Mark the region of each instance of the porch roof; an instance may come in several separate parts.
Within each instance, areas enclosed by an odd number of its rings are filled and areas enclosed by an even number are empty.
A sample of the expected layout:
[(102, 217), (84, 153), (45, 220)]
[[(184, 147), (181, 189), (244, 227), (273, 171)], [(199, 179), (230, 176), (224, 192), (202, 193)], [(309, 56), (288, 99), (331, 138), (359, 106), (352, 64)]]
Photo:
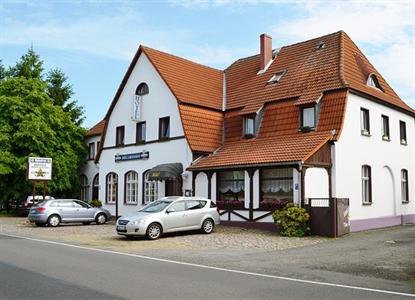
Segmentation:
[(276, 137), (250, 139), (246, 139), (227, 143), (211, 155), (202, 158), (189, 167), (188, 170), (203, 170), (227, 168), (247, 166), (270, 165), (297, 163), (302, 163), (308, 159), (330, 140), (334, 137), (331, 131), (300, 133)]

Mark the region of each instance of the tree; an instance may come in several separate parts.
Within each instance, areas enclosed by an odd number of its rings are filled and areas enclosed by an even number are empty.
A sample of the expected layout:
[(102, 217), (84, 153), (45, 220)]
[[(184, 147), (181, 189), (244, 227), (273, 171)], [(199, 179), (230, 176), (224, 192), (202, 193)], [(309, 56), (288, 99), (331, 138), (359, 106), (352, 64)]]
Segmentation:
[(0, 58), (0, 81), (1, 81), (5, 78), (6, 74), (5, 68), (4, 67), (2, 63), (2, 61)]
[(33, 47), (29, 48), (27, 53), (22, 56), (19, 62), (17, 62), (15, 66), (8, 69), (6, 73), (7, 77), (23, 77), (28, 79), (32, 78), (41, 80), (43, 71), (43, 61), (41, 61), (39, 55), (34, 52)]
[[(48, 192), (55, 196), (71, 196), (78, 186), (78, 168), (83, 162), (86, 154), (86, 150), (83, 141), (86, 130), (74, 122), (71, 115), (59, 104), (47, 94), (49, 82), (43, 80), (42, 67), (43, 63), (33, 49), (29, 49), (28, 53), (22, 56), (21, 60), (8, 70), (4, 79), (0, 81), (0, 202), (12, 198), (20, 198), (31, 193), (32, 185), (26, 179), (27, 160), (29, 156), (51, 157), (53, 161), (53, 180), (47, 184)], [(66, 76), (62, 86), (65, 86)]]
[(47, 89), (46, 91), (49, 97), (53, 100), (54, 104), (62, 107), (64, 111), (68, 113), (75, 124), (80, 125), (84, 120), (83, 116), (84, 112), (83, 107), (77, 105), (77, 101), (69, 101), (73, 94), (73, 90), (71, 85), (67, 83), (67, 78), (63, 71), (57, 68), (51, 70), (48, 74), (46, 79), (47, 85)]

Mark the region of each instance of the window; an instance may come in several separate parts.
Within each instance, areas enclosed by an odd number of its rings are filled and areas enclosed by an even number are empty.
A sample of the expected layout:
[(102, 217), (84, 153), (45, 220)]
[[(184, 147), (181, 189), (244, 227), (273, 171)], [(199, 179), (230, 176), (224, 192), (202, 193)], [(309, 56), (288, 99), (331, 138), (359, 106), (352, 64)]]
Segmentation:
[(80, 178), (80, 199), (84, 201), (87, 201), (88, 195), (88, 191), (89, 187), (88, 184), (88, 180), (87, 176), (83, 175), (81, 175)]
[(117, 174), (113, 173), (109, 173), (106, 177), (106, 203), (114, 203), (117, 201), (118, 187), (118, 178)]
[(167, 139), (170, 137), (170, 127), (169, 123), (170, 119), (169, 117), (159, 118), (159, 138), (160, 140)]
[(274, 84), (279, 82), (285, 74), (286, 73), (285, 69), (284, 71), (280, 71), (276, 73), (268, 80), (267, 84)]
[(76, 201), (76, 200), (72, 202), (73, 206), (77, 208), (89, 208), (90, 206), (86, 203), (82, 201)]
[(389, 117), (384, 115), (382, 115), (382, 139), (386, 140), (390, 140), (389, 120)]
[(244, 131), (244, 136), (254, 136), (255, 134), (255, 118), (254, 116), (244, 117), (244, 127), (243, 125)]
[(116, 127), (116, 146), (122, 146), (124, 145), (124, 141), (125, 127), (123, 126), (120, 126)]
[(134, 94), (141, 96), (145, 95), (149, 93), (149, 89), (147, 84), (143, 82), (139, 84), (136, 90), (136, 93)]
[(368, 77), (367, 84), (367, 85), (378, 89), (382, 91), (383, 91), (382, 87), (381, 87), (377, 78), (376, 75), (372, 74)]
[(194, 210), (203, 208), (206, 205), (207, 201), (199, 200), (187, 200), (186, 202), (187, 206), (187, 210)]
[(146, 139), (146, 122), (138, 122), (136, 126), (136, 143), (144, 143)]
[(323, 42), (318, 42), (320, 43), (316, 46), (316, 50), (320, 50), (325, 48), (325, 43)]
[(280, 169), (262, 169), (260, 175), (261, 180), (260, 201), (260, 208), (271, 209), (276, 209), (289, 202), (293, 201), (293, 168), (282, 168)]
[(301, 108), (301, 128), (310, 128), (312, 129), (316, 127), (316, 110), (315, 106), (311, 107), (307, 107)]
[(93, 160), (95, 157), (95, 143), (89, 143), (88, 159), (91, 160)]
[(129, 171), (125, 176), (125, 194), (124, 192), (125, 198), (125, 203), (128, 204), (137, 204), (138, 200), (138, 176), (137, 172), (133, 171)]
[(217, 204), (220, 206), (225, 206), (229, 205), (235, 208), (244, 208), (244, 171), (223, 171), (217, 173), (218, 183), (218, 199)]
[(402, 202), (409, 202), (409, 195), (408, 176), (408, 171), (404, 169), (402, 169), (401, 172), (401, 194)]
[(181, 212), (185, 210), (185, 202), (183, 201), (179, 201), (174, 203), (168, 208), (168, 210), (166, 211), (171, 212)]
[(93, 183), (92, 196), (92, 200), (98, 200), (99, 196), (99, 174), (96, 174), (93, 179)]
[(369, 114), (369, 110), (363, 108), (362, 107), (360, 112), (361, 120), (361, 134), (364, 135), (370, 135), (370, 125)]
[(372, 202), (372, 190), (371, 167), (367, 165), (363, 165), (362, 168), (362, 200), (363, 204), (371, 204)]
[(152, 181), (148, 179), (149, 175), (149, 172), (145, 172), (147, 173), (144, 173), (143, 188), (144, 197), (143, 198), (144, 203), (142, 204), (146, 204), (154, 201), (158, 199), (158, 182), (156, 181)]
[(404, 121), (400, 121), (400, 140), (401, 144), (402, 144), (406, 145), (407, 143), (406, 127), (406, 123)]

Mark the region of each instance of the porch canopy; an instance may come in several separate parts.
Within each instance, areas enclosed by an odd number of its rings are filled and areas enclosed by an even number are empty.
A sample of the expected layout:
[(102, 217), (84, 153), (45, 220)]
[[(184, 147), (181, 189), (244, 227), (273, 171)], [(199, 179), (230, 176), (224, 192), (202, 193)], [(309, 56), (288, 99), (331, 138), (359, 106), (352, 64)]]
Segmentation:
[[(242, 168), (248, 166), (268, 166), (278, 164), (304, 164), (325, 145), (333, 138), (331, 131), (325, 131), (323, 132), (310, 132), (305, 134), (299, 133), (276, 137), (248, 139), (243, 139), (233, 142), (229, 142), (213, 154), (200, 159), (187, 169), (191, 171), (196, 171), (231, 168)], [(320, 160), (324, 157), (316, 157)], [(330, 164), (330, 160), (324, 163)]]
[(156, 180), (160, 181), (165, 180), (170, 180), (181, 179), (181, 175), (183, 172), (183, 165), (180, 163), (169, 163), (165, 164), (161, 164), (154, 167), (149, 171), (149, 175), (148, 179), (151, 180)]

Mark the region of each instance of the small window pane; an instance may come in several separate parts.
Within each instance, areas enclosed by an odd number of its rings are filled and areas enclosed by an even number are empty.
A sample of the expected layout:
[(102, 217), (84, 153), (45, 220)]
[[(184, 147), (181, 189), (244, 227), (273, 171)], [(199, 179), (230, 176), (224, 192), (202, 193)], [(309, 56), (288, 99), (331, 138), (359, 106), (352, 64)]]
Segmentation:
[(255, 133), (255, 118), (251, 117), (246, 117), (245, 120), (244, 128), (245, 130), (244, 134), (247, 135), (254, 135)]
[(312, 107), (308, 108), (303, 108), (302, 111), (302, 127), (309, 127), (314, 128), (315, 126), (315, 107)]
[(384, 139), (388, 139), (390, 138), (389, 127), (389, 118), (386, 116), (382, 115), (382, 138)]
[(371, 195), (371, 171), (370, 166), (362, 166), (362, 202), (365, 203), (370, 203), (372, 202)]
[(361, 130), (362, 134), (368, 134), (370, 133), (369, 118), (369, 111), (367, 109), (363, 109), (362, 107), (361, 112)]
[(137, 123), (137, 127), (136, 130), (137, 130), (136, 135), (136, 141), (137, 143), (141, 143), (145, 142), (146, 138), (146, 122), (139, 122), (141, 123)]
[(409, 194), (408, 177), (408, 171), (406, 170), (402, 170), (401, 173), (401, 188), (402, 202), (408, 202), (409, 200)]
[(406, 123), (404, 121), (400, 121), (400, 139), (402, 144), (406, 144), (407, 142), (406, 127)]
[(116, 128), (116, 146), (120, 146), (124, 145), (124, 138), (125, 128), (124, 126), (120, 126)]

